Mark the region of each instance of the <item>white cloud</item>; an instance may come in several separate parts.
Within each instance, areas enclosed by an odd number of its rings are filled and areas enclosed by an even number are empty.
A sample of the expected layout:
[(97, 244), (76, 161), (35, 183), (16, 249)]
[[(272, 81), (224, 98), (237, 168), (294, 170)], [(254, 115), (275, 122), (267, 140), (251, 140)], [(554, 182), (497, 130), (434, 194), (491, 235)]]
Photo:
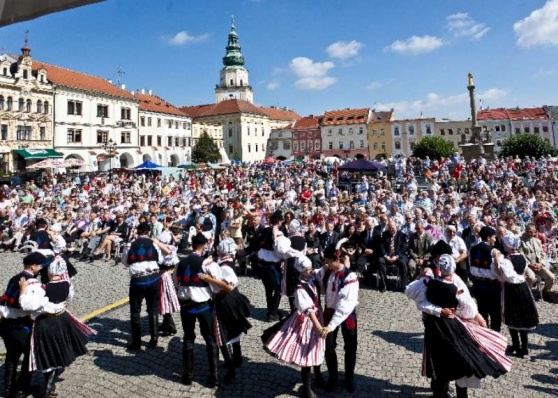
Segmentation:
[(321, 90), (330, 86), (336, 82), (336, 79), (326, 75), (335, 65), (331, 62), (328, 61), (324, 62), (316, 62), (306, 57), (298, 57), (293, 59), (292, 59), (289, 65), (290, 70), (294, 73), (297, 78), (295, 85), (297, 88), (305, 90)]
[(266, 86), (268, 90), (273, 90), (279, 87), (280, 85), (280, 83), (275, 81), (268, 82)]
[(458, 13), (450, 15), (446, 18), (447, 22), (447, 29), (451, 32), (458, 37), (469, 37), (477, 40), (483, 37), (490, 29), (486, 24), (477, 22), (466, 13)]
[(355, 40), (347, 42), (348, 41), (339, 41), (332, 44), (327, 47), (326, 51), (330, 57), (345, 60), (356, 56), (361, 48), (365, 45)]
[[(375, 104), (375, 108), (380, 111), (385, 110), (389, 110), (393, 108), (398, 119), (418, 117), (421, 113), (426, 117), (448, 115), (464, 118), (469, 117), (470, 112), (469, 103), (469, 96), (468, 92), (445, 97), (433, 92), (427, 94), (425, 99), (387, 103), (381, 103)], [(509, 90), (494, 88), (488, 90), (477, 94), (477, 99), (482, 99), (483, 103), (490, 106), (496, 106), (498, 101), (505, 97), (509, 94)]]
[(398, 40), (394, 42), (390, 45), (384, 48), (384, 51), (390, 51), (405, 55), (412, 55), (428, 53), (433, 51), (443, 46), (444, 42), (439, 38), (432, 36), (426, 35), (424, 36), (413, 36), (405, 40)]
[(547, 68), (545, 67), (540, 67), (534, 75), (536, 77), (543, 77), (552, 76), (556, 75), (556, 70)]
[(372, 82), (366, 86), (366, 89), (370, 90), (374, 90), (380, 88), (384, 86), (384, 83), (380, 81), (374, 81)]
[(206, 33), (198, 35), (191, 35), (186, 31), (182, 31), (177, 33), (171, 37), (165, 37), (168, 44), (176, 46), (181, 46), (190, 43), (196, 43), (204, 41), (210, 36)]
[(548, 0), (542, 8), (534, 10), (530, 15), (514, 24), (513, 27), (517, 37), (517, 46), (525, 48), (540, 45), (549, 45), (558, 46), (558, 0)]

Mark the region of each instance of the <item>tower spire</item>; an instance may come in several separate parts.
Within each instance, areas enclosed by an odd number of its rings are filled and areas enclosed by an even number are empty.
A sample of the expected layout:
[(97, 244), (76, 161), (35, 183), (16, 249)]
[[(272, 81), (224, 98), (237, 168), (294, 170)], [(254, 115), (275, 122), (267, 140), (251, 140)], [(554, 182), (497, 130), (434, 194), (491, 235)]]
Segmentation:
[(231, 24), (231, 28), (230, 32), (228, 36), (228, 42), (226, 48), (226, 54), (223, 58), (223, 64), (228, 67), (244, 66), (244, 58), (241, 52), (241, 48), (240, 44), (238, 40), (238, 35), (235, 29), (234, 16), (232, 16)]
[(27, 30), (25, 31), (24, 40), (24, 45), (21, 50), (22, 52), (22, 56), (29, 56), (30, 54), (30, 50), (31, 50), (28, 45), (28, 38), (29, 30)]

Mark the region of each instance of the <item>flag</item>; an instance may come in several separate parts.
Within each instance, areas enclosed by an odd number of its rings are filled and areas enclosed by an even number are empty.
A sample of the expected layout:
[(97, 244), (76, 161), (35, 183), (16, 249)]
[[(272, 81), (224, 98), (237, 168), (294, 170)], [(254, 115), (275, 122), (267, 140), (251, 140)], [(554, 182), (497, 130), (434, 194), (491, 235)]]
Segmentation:
[(36, 18), (46, 14), (53, 13), (73, 8), (105, 1), (106, 0), (0, 0), (0, 26), (6, 26), (11, 24)]

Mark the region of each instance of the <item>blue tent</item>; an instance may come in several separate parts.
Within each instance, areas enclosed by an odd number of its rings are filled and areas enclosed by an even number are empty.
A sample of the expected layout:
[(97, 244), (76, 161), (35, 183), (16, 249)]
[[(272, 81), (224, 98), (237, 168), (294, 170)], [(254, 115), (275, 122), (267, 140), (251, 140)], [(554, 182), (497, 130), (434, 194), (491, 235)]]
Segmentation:
[(148, 160), (133, 168), (136, 170), (154, 169), (163, 167)]
[(365, 160), (364, 159), (360, 159), (354, 161), (348, 162), (339, 167), (339, 170), (345, 171), (358, 172), (358, 171), (363, 172), (371, 172), (384, 171), (386, 168), (386, 166), (378, 162)]

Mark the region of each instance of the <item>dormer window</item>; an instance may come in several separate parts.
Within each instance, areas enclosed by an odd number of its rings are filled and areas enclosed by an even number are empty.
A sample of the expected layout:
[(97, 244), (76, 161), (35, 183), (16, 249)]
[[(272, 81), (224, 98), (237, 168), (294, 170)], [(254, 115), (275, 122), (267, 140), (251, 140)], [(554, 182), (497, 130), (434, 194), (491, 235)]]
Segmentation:
[(23, 70), (23, 79), (28, 79), (28, 72), (27, 70)]

